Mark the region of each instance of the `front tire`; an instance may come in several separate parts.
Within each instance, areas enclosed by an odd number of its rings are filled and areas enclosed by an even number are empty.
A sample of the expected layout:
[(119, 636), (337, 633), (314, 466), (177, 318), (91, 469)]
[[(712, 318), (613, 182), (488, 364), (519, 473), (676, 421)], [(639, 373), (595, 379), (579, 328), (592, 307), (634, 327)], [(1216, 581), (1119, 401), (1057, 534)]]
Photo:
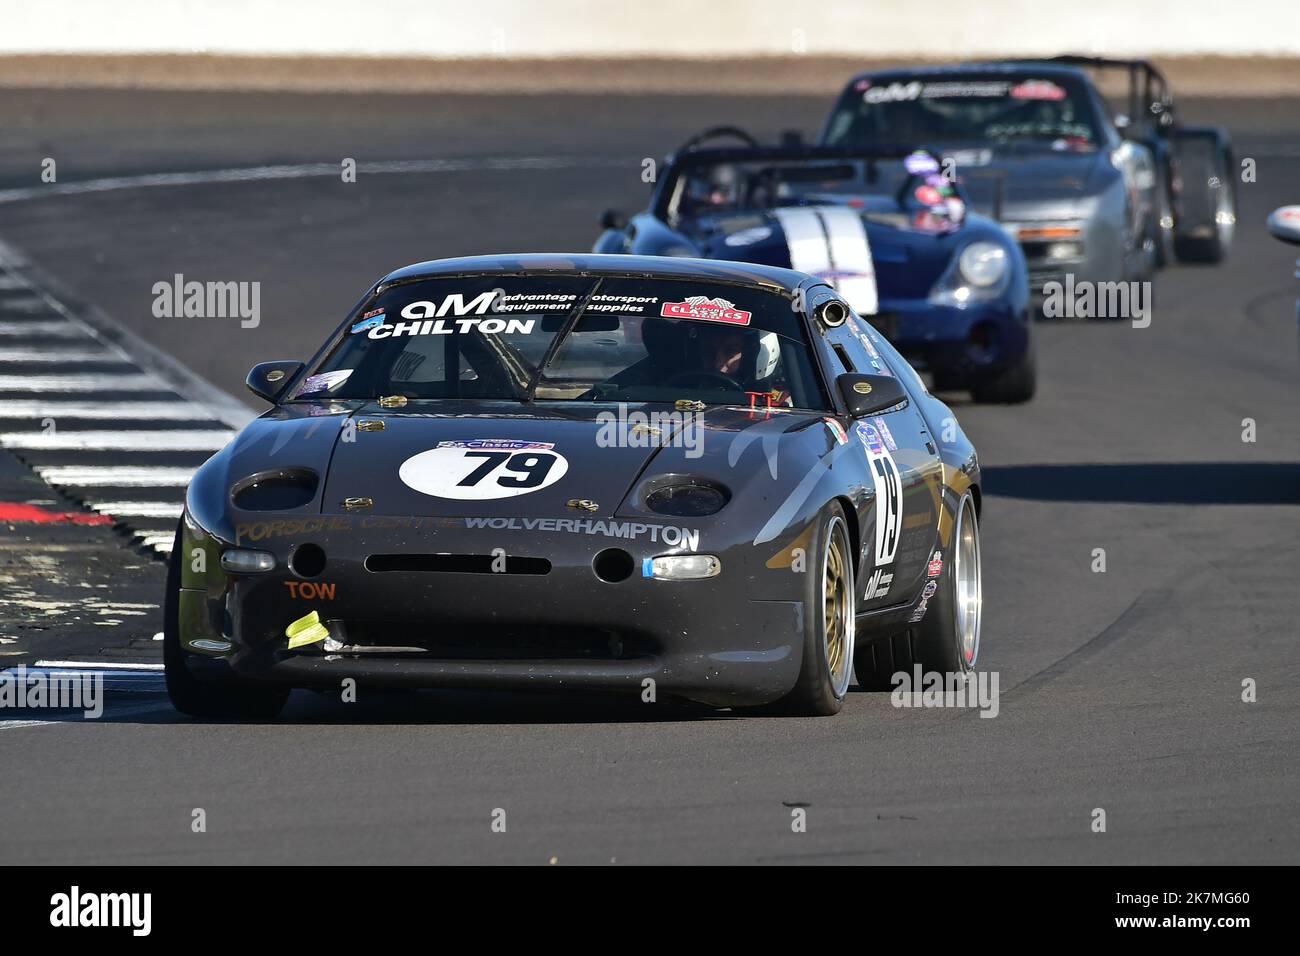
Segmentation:
[(853, 579), (854, 555), (843, 510), (838, 503), (833, 502), (822, 512), (812, 554), (818, 556), (807, 577), (803, 657), (800, 675), (793, 690), (777, 704), (778, 711), (799, 716), (829, 716), (839, 712), (852, 679), (856, 625), (855, 587)]
[(1036, 392), (1036, 358), (1031, 346), (1019, 363), (993, 376), (977, 380), (971, 383), (970, 390), (972, 398), (976, 403), (987, 404), (1019, 404), (1031, 400)]
[(197, 680), (188, 670), (179, 634), (179, 610), (182, 534), (179, 526), (169, 560), (164, 603), (163, 653), (165, 681), (170, 700), (177, 710), (188, 716), (207, 719), (273, 719), (279, 714), (289, 694), (288, 689), (252, 687), (239, 683), (208, 683)]

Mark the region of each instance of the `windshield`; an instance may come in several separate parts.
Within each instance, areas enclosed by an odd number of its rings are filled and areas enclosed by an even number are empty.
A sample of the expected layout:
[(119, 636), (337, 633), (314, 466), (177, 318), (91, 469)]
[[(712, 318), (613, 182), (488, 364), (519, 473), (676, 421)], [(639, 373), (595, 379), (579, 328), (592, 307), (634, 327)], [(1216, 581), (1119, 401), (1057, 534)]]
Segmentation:
[(1028, 73), (1018, 76), (999, 73), (990, 75), (962, 74), (958, 77), (920, 77), (889, 81), (857, 80), (844, 94), (832, 114), (825, 136), (825, 145), (856, 146), (874, 143), (922, 143), (932, 146), (956, 144), (1017, 144), (1057, 150), (1094, 150), (1101, 139), (1093, 107), (1081, 81), (1068, 77), (1042, 78)]
[(578, 276), (512, 276), (488, 275), (431, 279), (389, 287), (359, 310), (350, 325), (295, 389), (291, 400), (364, 399), (401, 395), (411, 399), (476, 399), (656, 402), (697, 401), (709, 404), (763, 404), (818, 409), (828, 407), (811, 361), (801, 317), (787, 296), (763, 289), (700, 281)]

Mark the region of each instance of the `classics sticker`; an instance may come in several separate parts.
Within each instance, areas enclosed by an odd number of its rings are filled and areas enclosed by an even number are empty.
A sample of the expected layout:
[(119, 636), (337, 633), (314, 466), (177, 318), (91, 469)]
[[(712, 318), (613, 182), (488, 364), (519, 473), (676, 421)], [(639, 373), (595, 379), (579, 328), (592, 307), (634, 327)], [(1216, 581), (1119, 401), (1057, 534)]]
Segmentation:
[(701, 296), (689, 296), (682, 302), (665, 302), (661, 309), (661, 316), (671, 318), (709, 321), (740, 325), (749, 325), (753, 314), (748, 311), (737, 309), (733, 302), (720, 298)]

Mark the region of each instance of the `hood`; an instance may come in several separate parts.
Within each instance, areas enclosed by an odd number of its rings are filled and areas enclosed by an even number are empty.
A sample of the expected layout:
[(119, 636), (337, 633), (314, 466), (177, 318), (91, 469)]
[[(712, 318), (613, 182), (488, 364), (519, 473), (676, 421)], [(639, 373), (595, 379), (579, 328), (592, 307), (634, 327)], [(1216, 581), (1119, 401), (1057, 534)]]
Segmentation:
[(861, 206), (835, 205), (789, 207), (727, 217), (715, 217), (694, 223), (692, 236), (705, 257), (788, 267), (825, 279), (837, 289), (860, 315), (871, 315), (881, 311), (880, 300), (925, 298), (948, 265), (955, 248), (964, 241), (963, 229), (940, 234), (911, 228), (890, 197), (867, 197)]
[[(657, 438), (651, 430), (633, 430), (627, 426), (640, 422), (636, 415), (673, 412), (670, 406), (625, 405), (620, 423), (620, 405), (583, 403), (562, 407), (551, 404), (532, 406), (511, 402), (439, 402), (412, 402), (400, 411), (368, 404), (356, 410), (355, 421), (382, 422), (382, 430), (356, 430), (353, 441), (345, 441), (346, 430), (339, 429), (320, 506), (325, 513), (339, 513), (346, 498), (371, 498), (370, 514), (457, 517), (550, 517), (581, 513), (567, 506), (571, 499), (596, 501), (601, 515), (613, 514), (658, 453), (670, 451), (677, 462), (683, 446), (709, 447), (711, 433), (734, 431), (752, 423), (746, 411), (714, 407), (693, 420), (685, 412), (662, 424)], [(677, 434), (689, 419), (692, 424)]]
[[(1114, 176), (1119, 175), (1102, 151), (1077, 152), (1044, 150), (1026, 151), (954, 150), (944, 152), (957, 160), (961, 184), (975, 212), (1005, 221), (1022, 218), (1043, 219), (1076, 217), (1081, 202), (1101, 189)], [(973, 154), (966, 163), (961, 162), (964, 154)]]

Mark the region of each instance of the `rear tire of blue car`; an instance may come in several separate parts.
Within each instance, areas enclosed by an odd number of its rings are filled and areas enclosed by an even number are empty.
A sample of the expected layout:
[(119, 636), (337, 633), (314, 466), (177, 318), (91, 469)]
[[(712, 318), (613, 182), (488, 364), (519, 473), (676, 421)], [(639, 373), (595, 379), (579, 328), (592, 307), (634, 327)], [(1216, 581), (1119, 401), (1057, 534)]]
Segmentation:
[(813, 545), (809, 550), (809, 566), (806, 575), (802, 670), (793, 689), (772, 707), (776, 712), (793, 716), (829, 716), (838, 713), (852, 681), (856, 631), (855, 585), (853, 579), (853, 554), (844, 511), (837, 502), (832, 502), (822, 511)]
[(175, 709), (188, 716), (207, 719), (272, 719), (279, 714), (289, 694), (288, 689), (253, 687), (238, 683), (206, 683), (195, 678), (187, 668), (179, 634), (179, 604), (181, 577), (181, 532), (178, 528), (169, 560), (164, 605), (163, 653), (165, 681), (169, 697)]

